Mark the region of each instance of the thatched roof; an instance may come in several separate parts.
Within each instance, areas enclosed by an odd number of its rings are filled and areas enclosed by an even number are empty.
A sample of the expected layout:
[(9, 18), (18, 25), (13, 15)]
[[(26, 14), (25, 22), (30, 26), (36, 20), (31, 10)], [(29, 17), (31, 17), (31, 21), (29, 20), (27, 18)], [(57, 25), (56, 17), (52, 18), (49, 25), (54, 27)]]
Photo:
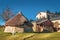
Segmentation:
[(53, 23), (49, 20), (48, 20), (44, 22), (43, 21), (43, 25), (48, 26), (53, 26)]
[(28, 21), (27, 20), (25, 16), (21, 13), (19, 12), (17, 15), (10, 19), (5, 23), (5, 26), (18, 26), (24, 24), (24, 22)]
[(46, 20), (42, 21), (36, 23), (38, 24), (46, 26), (53, 26), (53, 23), (49, 20)]

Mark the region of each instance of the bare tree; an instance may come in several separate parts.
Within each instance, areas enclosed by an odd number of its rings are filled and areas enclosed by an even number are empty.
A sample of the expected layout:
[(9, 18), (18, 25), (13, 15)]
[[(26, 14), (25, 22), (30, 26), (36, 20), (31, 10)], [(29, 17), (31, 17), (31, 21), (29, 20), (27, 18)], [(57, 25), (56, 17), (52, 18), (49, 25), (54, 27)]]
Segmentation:
[(8, 7), (6, 10), (5, 9), (1, 15), (1, 18), (5, 21), (9, 20), (10, 18), (14, 16), (14, 15), (10, 10)]

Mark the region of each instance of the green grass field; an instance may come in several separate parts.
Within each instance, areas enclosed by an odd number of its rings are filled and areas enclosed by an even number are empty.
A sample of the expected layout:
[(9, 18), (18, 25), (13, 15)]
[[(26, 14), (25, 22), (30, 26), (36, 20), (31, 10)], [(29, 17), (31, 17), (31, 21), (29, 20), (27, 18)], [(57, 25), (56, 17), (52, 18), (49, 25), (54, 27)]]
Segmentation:
[(60, 33), (59, 32), (47, 33), (17, 33), (14, 35), (13, 35), (10, 33), (5, 33), (3, 32), (4, 28), (0, 28), (0, 40), (60, 40)]
[(14, 35), (13, 35), (9, 33), (0, 32), (0, 40), (60, 40), (60, 33), (57, 32), (53, 33), (17, 33)]

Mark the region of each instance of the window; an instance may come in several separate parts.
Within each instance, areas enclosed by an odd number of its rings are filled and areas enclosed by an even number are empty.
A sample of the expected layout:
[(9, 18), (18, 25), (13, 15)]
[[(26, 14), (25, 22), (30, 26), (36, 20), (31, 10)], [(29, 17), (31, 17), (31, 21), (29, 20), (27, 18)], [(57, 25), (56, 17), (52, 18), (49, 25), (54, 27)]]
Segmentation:
[(60, 28), (57, 29), (60, 30)]

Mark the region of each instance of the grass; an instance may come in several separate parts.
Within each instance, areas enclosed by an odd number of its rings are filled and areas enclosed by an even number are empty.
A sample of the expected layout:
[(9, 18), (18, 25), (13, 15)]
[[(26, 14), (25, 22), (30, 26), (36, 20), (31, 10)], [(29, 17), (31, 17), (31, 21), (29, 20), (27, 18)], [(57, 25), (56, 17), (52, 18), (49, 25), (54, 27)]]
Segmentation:
[(30, 35), (35, 34), (33, 33), (17, 33), (14, 35), (13, 35), (9, 33), (0, 32), (0, 40), (22, 40)]
[(13, 35), (10, 33), (4, 33), (2, 28), (0, 28), (0, 40), (60, 40), (60, 33), (59, 32), (47, 33), (17, 33), (14, 35)]
[(56, 32), (54, 33), (42, 33), (40, 34), (36, 33), (35, 36), (31, 37), (33, 38), (26, 39), (29, 40), (60, 40), (60, 33)]
[[(54, 33), (17, 33), (15, 35), (13, 35), (9, 33), (0, 32), (0, 40), (60, 40), (60, 33), (57, 32), (54, 32)], [(33, 35), (32, 37), (31, 35)], [(31, 37), (30, 36), (31, 36)]]

